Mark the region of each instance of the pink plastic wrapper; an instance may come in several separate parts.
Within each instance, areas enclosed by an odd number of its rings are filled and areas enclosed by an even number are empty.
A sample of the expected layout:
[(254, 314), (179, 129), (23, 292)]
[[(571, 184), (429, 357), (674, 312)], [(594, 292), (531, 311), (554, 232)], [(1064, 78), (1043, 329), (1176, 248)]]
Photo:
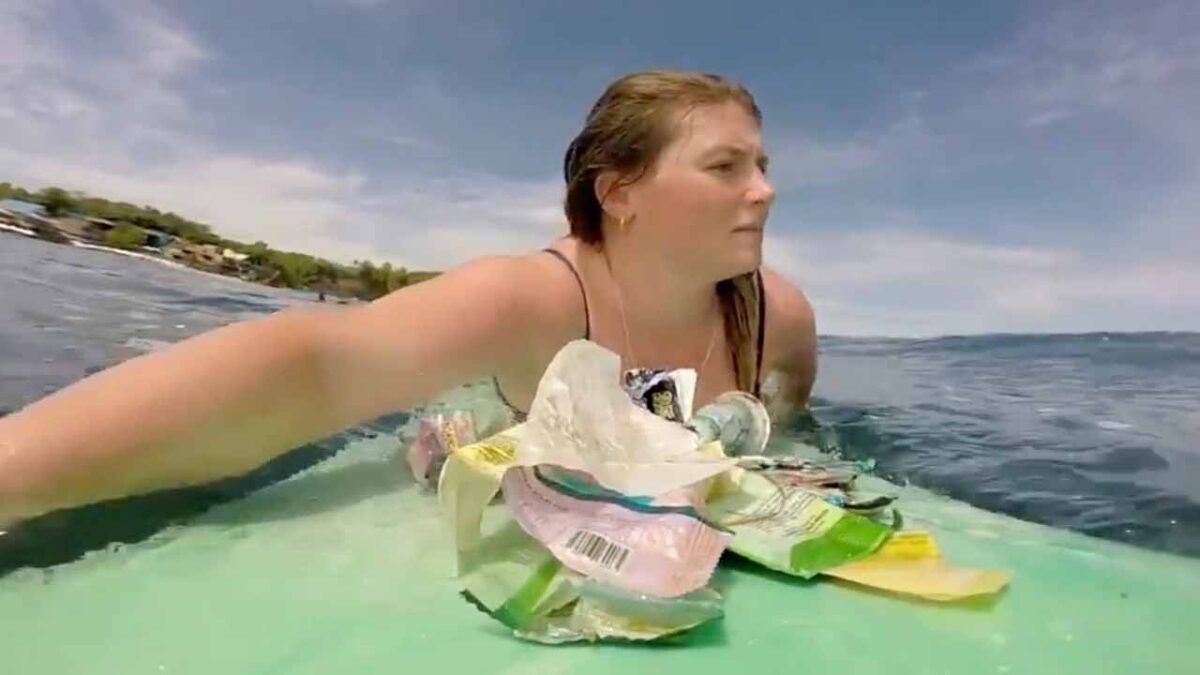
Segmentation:
[(476, 439), (475, 425), (469, 412), (455, 411), (448, 414), (441, 413), (421, 417), (418, 422), (418, 432), (407, 453), (407, 461), (417, 481), (425, 487), (436, 485), (438, 477), (448, 455), (460, 447), (473, 443)]
[(676, 597), (704, 587), (711, 576), (722, 553), (731, 540), (731, 535), (706, 524), (690, 506), (684, 493), (663, 496), (654, 501), (622, 497), (598, 487), (580, 489), (582, 482), (565, 483), (547, 479), (534, 468), (514, 468), (506, 472), (502, 484), (504, 498), (515, 519), (528, 534), (541, 542), (567, 567), (585, 576), (627, 591), (661, 597)]

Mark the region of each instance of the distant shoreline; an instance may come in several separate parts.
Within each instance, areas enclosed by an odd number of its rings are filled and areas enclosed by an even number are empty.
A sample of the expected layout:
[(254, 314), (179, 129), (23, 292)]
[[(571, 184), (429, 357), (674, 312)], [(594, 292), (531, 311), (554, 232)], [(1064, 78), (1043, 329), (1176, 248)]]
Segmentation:
[(71, 247), (112, 253), (124, 256), (152, 261), (173, 268), (203, 273), (218, 277), (243, 281), (234, 276), (210, 272), (174, 261), (160, 255), (144, 252), (133, 251), (95, 244), (72, 239), (63, 243), (51, 241), (41, 237), (33, 230), (3, 223), (0, 223), (0, 230), (23, 236), (56, 245), (66, 245)]
[[(233, 281), (257, 287), (271, 287), (264, 284), (243, 279), (237, 276), (214, 272), (181, 263), (159, 255), (121, 249), (72, 240), (69, 245), (76, 248), (106, 252), (132, 258), (145, 260), (157, 263), (167, 267)], [(287, 289), (295, 291), (301, 291), (316, 294), (316, 292), (308, 289)]]
[(112, 201), (51, 186), (35, 192), (0, 181), (0, 230), (47, 241), (154, 260), (160, 263), (273, 288), (287, 288), (316, 294), (319, 301), (329, 300), (345, 304), (357, 300), (368, 301), (439, 275), (437, 271), (412, 270), (386, 262), (379, 266), (368, 260), (356, 260), (350, 265), (303, 253), (273, 249), (264, 240), (247, 243), (222, 237), (207, 225), (152, 207)]
[[(78, 248), (90, 250), (103, 251), (125, 256), (153, 261), (171, 267), (179, 269), (184, 269), (192, 271), (202, 272), (204, 271), (160, 256), (147, 253), (143, 253), (83, 242), (73, 241), (69, 245)], [(227, 275), (214, 274), (217, 276), (227, 277)]]
[[(116, 254), (125, 257), (153, 262), (166, 267), (235, 282), (255, 287), (278, 288), (257, 282), (244, 279), (237, 276), (214, 272), (174, 261), (163, 256), (145, 252), (132, 251), (75, 240), (70, 240), (64, 243), (51, 241), (39, 236), (35, 231), (0, 222), (0, 232), (5, 232), (53, 245), (64, 245), (73, 248)], [(334, 301), (339, 304), (352, 304), (359, 300), (335, 297)], [(287, 290), (311, 294), (315, 297), (319, 294), (311, 289), (296, 289), (283, 287)]]
[(119, 248), (85, 241), (69, 236), (65, 236), (60, 240), (51, 239), (42, 235), (36, 230), (6, 223), (0, 221), (0, 230), (14, 234), (56, 245), (65, 245), (70, 247), (111, 253), (127, 257), (151, 261), (169, 267), (237, 281), (258, 286), (270, 286), (260, 282), (243, 279), (236, 275), (217, 272), (186, 264), (167, 257), (160, 252), (156, 252), (152, 249), (139, 251)]

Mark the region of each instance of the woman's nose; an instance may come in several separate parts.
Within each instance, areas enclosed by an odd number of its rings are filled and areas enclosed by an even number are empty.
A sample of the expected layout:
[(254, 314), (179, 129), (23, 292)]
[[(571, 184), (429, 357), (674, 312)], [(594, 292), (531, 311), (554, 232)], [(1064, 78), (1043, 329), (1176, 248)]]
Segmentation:
[(748, 191), (748, 195), (752, 202), (769, 205), (774, 201), (775, 195), (775, 191), (770, 181), (762, 170), (756, 170), (753, 177)]

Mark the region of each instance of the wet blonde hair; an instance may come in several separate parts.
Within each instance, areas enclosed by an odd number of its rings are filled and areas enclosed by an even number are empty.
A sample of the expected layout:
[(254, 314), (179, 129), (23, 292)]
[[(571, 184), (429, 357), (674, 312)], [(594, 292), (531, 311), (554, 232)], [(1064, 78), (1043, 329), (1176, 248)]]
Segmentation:
[[(568, 146), (564, 159), (564, 176), (566, 183), (565, 211), (572, 236), (588, 245), (603, 246), (603, 207), (595, 188), (596, 179), (603, 171), (617, 171), (622, 184), (634, 183), (643, 176), (674, 137), (678, 120), (697, 107), (733, 102), (739, 104), (761, 125), (761, 112), (748, 90), (740, 84), (714, 74), (668, 70), (650, 70), (627, 75), (610, 84), (590, 110), (583, 128)], [(759, 365), (756, 361), (762, 280), (756, 271), (718, 282), (717, 291), (724, 317), (725, 333), (739, 389), (758, 395), (755, 389)]]

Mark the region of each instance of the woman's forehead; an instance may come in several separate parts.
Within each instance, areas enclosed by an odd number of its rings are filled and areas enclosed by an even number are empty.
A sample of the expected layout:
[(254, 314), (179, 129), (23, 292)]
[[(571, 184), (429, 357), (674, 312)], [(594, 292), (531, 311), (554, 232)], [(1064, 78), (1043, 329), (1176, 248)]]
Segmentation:
[(686, 157), (692, 157), (726, 150), (756, 154), (762, 154), (762, 138), (761, 129), (756, 119), (737, 102), (726, 103), (696, 107), (683, 115), (675, 126), (676, 133), (665, 149), (666, 153)]

